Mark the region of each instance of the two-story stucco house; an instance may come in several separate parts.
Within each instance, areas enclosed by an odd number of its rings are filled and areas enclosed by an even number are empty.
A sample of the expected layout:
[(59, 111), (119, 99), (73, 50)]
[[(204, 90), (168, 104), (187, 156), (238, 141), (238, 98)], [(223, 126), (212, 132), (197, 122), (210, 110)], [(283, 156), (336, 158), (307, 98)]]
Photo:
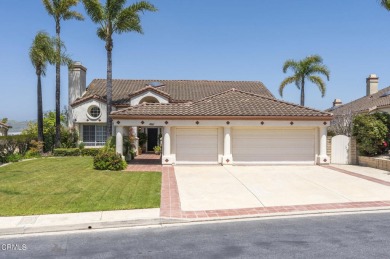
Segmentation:
[[(162, 164), (325, 164), (329, 162), (326, 152), (326, 137), (327, 127), (332, 118), (332, 114), (286, 102), (276, 99), (261, 82), (247, 81), (172, 80), (118, 80), (113, 80), (113, 111), (110, 115), (113, 119), (113, 125), (117, 143), (117, 152), (122, 154), (123, 138), (132, 137), (136, 139), (139, 131), (147, 134), (147, 142), (144, 147), (148, 151), (152, 151), (162, 137)], [(86, 87), (86, 68), (78, 62), (69, 72), (69, 116), (70, 126), (76, 127), (80, 134), (81, 140), (88, 146), (100, 146), (105, 143), (107, 114), (106, 113), (106, 80), (96, 78)]]

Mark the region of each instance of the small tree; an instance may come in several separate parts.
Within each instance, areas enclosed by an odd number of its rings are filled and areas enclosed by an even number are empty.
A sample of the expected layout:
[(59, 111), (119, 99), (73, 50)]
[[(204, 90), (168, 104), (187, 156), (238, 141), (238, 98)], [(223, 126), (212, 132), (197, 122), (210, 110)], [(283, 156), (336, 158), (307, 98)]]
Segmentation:
[(328, 130), (334, 134), (332, 135), (345, 135), (349, 137), (352, 136), (353, 120), (354, 116), (352, 112), (350, 111), (340, 115), (335, 115), (333, 120), (331, 122), (330, 126)]
[(0, 121), (4, 124), (7, 124), (8, 120), (8, 118), (4, 118)]
[(382, 115), (370, 114), (360, 114), (355, 116), (353, 120), (353, 136), (356, 136), (357, 145), (359, 153), (363, 155), (374, 156), (382, 153), (385, 141), (387, 140), (388, 132), (389, 131), (386, 125), (379, 119), (377, 117)]

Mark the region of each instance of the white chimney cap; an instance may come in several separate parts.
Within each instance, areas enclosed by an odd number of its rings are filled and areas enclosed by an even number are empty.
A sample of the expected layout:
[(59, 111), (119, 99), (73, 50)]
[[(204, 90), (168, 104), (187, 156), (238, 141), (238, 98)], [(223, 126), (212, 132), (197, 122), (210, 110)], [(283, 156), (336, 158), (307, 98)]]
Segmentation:
[(375, 74), (370, 74), (368, 78), (377, 78), (377, 75)]

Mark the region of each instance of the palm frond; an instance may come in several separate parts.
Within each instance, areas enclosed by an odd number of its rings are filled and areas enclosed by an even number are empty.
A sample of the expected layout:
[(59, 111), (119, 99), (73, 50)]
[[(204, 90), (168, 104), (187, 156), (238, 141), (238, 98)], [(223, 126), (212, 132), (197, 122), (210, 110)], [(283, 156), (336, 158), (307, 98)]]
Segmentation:
[(326, 92), (326, 86), (323, 80), (318, 76), (316, 76), (312, 75), (307, 78), (313, 83), (317, 85), (322, 95), (322, 97), (324, 97)]
[(76, 11), (69, 11), (71, 10), (67, 11), (63, 14), (63, 19), (66, 20), (74, 19), (79, 20), (84, 20), (84, 19), (83, 15)]
[(315, 73), (321, 74), (325, 76), (326, 76), (326, 77), (329, 82), (330, 74), (330, 70), (324, 65), (314, 65), (312, 66), (311, 66), (309, 70), (310, 74)]
[(101, 27), (100, 26), (97, 30), (97, 36), (104, 41), (106, 41), (106, 39), (110, 36), (108, 35), (107, 34), (107, 30), (105, 28)]
[(147, 11), (155, 12), (159, 10), (152, 4), (146, 1), (141, 1), (133, 4), (129, 7), (134, 13), (142, 12), (143, 14), (146, 10)]
[(48, 13), (52, 16), (54, 16), (54, 9), (51, 1), (49, 0), (42, 0), (42, 2), (44, 6)]
[(105, 9), (108, 17), (112, 20), (115, 20), (116, 18), (123, 9), (124, 5), (126, 2), (126, 0), (107, 0), (106, 3)]
[(290, 76), (290, 77), (285, 78), (282, 82), (279, 87), (279, 93), (282, 98), (283, 96), (283, 91), (286, 85), (290, 84), (291, 83), (296, 83), (298, 80), (299, 79), (294, 76)]
[(296, 72), (298, 66), (298, 62), (292, 59), (290, 59), (286, 61), (285, 62), (283, 66), (283, 72), (286, 73), (289, 68), (293, 69), (295, 73), (295, 70)]
[(390, 0), (380, 0), (380, 2), (381, 6), (385, 8), (386, 10), (390, 11)]
[(99, 1), (100, 0), (83, 0), (83, 3), (85, 8), (88, 15), (94, 23), (102, 24), (100, 23), (107, 18), (105, 14), (105, 10), (104, 8)]
[(317, 55), (311, 55), (307, 57), (303, 60), (303, 63), (310, 64), (318, 64), (323, 62), (323, 60), (321, 56)]
[(45, 71), (48, 63), (54, 64), (55, 60), (55, 43), (53, 40), (46, 32), (41, 31), (37, 33), (34, 39), (29, 51), (29, 56), (32, 64), (36, 71), (36, 75), (45, 75)]
[(113, 29), (114, 31), (119, 33), (120, 34), (124, 32), (128, 32), (133, 31), (143, 34), (143, 30), (142, 30), (140, 18), (138, 14), (133, 12), (130, 7), (123, 9), (119, 14), (118, 17)]

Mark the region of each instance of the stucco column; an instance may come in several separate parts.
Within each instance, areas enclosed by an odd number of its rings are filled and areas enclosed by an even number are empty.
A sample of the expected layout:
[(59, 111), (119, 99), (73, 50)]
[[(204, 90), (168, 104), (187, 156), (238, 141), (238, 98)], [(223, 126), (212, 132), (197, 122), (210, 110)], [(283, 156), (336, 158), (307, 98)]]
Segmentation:
[(321, 165), (322, 164), (329, 164), (330, 160), (328, 156), (327, 155), (327, 127), (320, 127), (319, 130), (320, 149), (320, 153), (317, 159), (317, 164)]
[(225, 126), (224, 129), (224, 152), (222, 164), (227, 165), (231, 165), (233, 161), (233, 159), (231, 151), (231, 127)]
[(119, 153), (123, 158), (123, 143), (124, 127), (122, 126), (116, 126), (116, 153)]
[(138, 150), (139, 144), (138, 131), (138, 127), (133, 127), (132, 126), (133, 130), (134, 143), (136, 155), (139, 155)]
[(163, 146), (162, 164), (165, 165), (169, 165), (173, 163), (171, 156), (171, 127), (169, 126), (164, 126), (163, 129), (163, 143), (162, 148)]

